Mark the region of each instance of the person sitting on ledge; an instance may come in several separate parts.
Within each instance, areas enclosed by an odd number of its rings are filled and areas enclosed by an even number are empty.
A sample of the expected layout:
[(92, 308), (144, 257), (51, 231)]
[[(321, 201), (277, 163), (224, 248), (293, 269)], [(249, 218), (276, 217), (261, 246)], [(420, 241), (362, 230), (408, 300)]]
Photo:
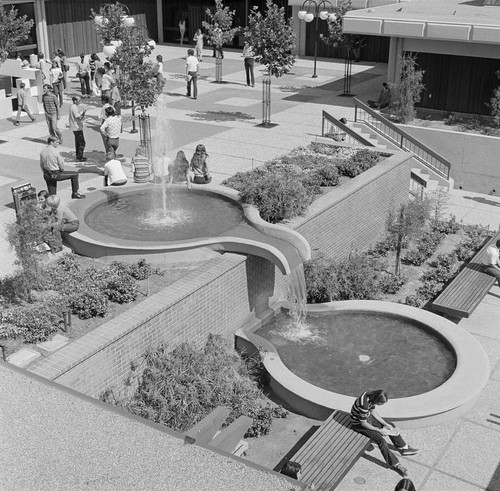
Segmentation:
[(197, 146), (190, 163), (190, 170), (193, 174), (192, 181), (197, 184), (207, 184), (211, 182), (212, 178), (208, 170), (207, 161), (208, 154), (206, 152), (205, 146), (202, 144), (197, 145)]
[(483, 271), (487, 274), (496, 278), (499, 286), (500, 286), (500, 240), (496, 240), (496, 244), (489, 245), (483, 255)]
[(71, 233), (77, 231), (79, 227), (79, 221), (72, 211), (68, 208), (60, 203), (60, 198), (56, 195), (50, 195), (46, 201), (47, 205), (50, 209), (50, 214), (51, 222), (47, 227), (47, 236), (45, 240), (49, 246), (53, 254), (62, 250), (62, 239), (61, 232)]
[(176, 183), (186, 183), (189, 190), (191, 187), (189, 171), (190, 164), (186, 157), (184, 152), (182, 150), (177, 153), (175, 160), (168, 165), (168, 174), (169, 184)]
[(394, 470), (404, 477), (408, 474), (407, 469), (400, 464), (398, 459), (394, 453), (390, 450), (384, 437), (388, 435), (392, 442), (401, 455), (405, 456), (418, 454), (419, 450), (408, 446), (400, 434), (399, 430), (393, 425), (385, 421), (374, 408), (380, 406), (386, 403), (389, 399), (387, 393), (382, 390), (375, 390), (370, 392), (365, 392), (356, 399), (351, 410), (351, 422), (353, 430), (368, 437), (377, 444), (389, 468)]
[(103, 175), (104, 173), (104, 186), (119, 186), (127, 184), (127, 179), (122, 167), (121, 162), (114, 158), (113, 154), (108, 154), (106, 158), (107, 162), (104, 166)]
[(140, 146), (135, 149), (136, 151), (135, 156), (132, 158), (131, 163), (132, 171), (135, 183), (148, 183), (151, 179), (151, 165), (147, 155), (146, 147)]
[(381, 92), (377, 101), (370, 100), (366, 101), (371, 108), (379, 109), (383, 109), (389, 107), (392, 98), (390, 89), (387, 83), (383, 83), (383, 87)]

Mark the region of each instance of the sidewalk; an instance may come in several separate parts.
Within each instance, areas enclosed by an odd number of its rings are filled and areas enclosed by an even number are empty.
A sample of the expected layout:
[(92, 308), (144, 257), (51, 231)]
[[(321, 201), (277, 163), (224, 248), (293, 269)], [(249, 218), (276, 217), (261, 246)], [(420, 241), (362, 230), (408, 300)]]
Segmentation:
[[(164, 61), (166, 86), (164, 95), (158, 106), (150, 111), (153, 126), (158, 111), (165, 111), (169, 118), (169, 134), (154, 137), (168, 139), (171, 157), (181, 148), (189, 159), (198, 143), (205, 144), (209, 157), (209, 165), (216, 184), (236, 172), (248, 170), (299, 145), (306, 145), (321, 134), (321, 110), (326, 110), (337, 118), (353, 119), (352, 98), (342, 96), (344, 65), (342, 60), (317, 60), (318, 78), (312, 79), (312, 59), (298, 59), (291, 74), (272, 80), (271, 121), (278, 126), (266, 129), (257, 126), (261, 121), (261, 92), (262, 68), (256, 66), (256, 88), (246, 87), (243, 59), (238, 52), (226, 51), (223, 63), (223, 84), (214, 83), (215, 65), (209, 49), (204, 50), (204, 59), (200, 66), (199, 94), (197, 100), (187, 98), (184, 77), (186, 47), (158, 46), (153, 55), (162, 54)], [(457, 328), (465, 328), (479, 340), (489, 355), (492, 369), (490, 381), (475, 408), (463, 418), (445, 425), (404, 432), (408, 441), (422, 450), (419, 456), (403, 459), (420, 491), (500, 490), (500, 290), (494, 286), (472, 317), (461, 322)], [(42, 115), (35, 124), (24, 122), (17, 128), (8, 120), (0, 120), (0, 227), (15, 219), (10, 187), (29, 181), (39, 190), (46, 188), (39, 167), (38, 156), (49, 133)], [(61, 150), (69, 169), (79, 170), (82, 194), (101, 188), (104, 153), (98, 129), (100, 102), (94, 97), (88, 104), (88, 122), (85, 130), (87, 163), (74, 162), (73, 136), (66, 126), (71, 94), (79, 92), (79, 84), (71, 71), (61, 122), (64, 140)], [(458, 222), (481, 223), (497, 230), (500, 223), (500, 198), (454, 190), (450, 194), (447, 211), (456, 215)], [(376, 449), (358, 461), (339, 487), (340, 491), (367, 489), (386, 491), (394, 488), (399, 476), (379, 465), (379, 453)], [(363, 100), (376, 97), (385, 78), (386, 65), (362, 63), (353, 64), (352, 92)], [(140, 137), (126, 128), (120, 139), (119, 155), (124, 162), (126, 171), (131, 178), (129, 163)], [(0, 278), (13, 272), (13, 254), (8, 250), (4, 232), (0, 237)], [(59, 194), (64, 202), (70, 199), (69, 182), (59, 183)]]

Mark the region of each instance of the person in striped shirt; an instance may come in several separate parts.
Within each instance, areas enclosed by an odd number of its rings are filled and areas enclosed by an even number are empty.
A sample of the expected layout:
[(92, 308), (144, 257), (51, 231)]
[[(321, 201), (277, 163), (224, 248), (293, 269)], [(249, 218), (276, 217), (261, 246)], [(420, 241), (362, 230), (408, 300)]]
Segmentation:
[(389, 435), (386, 431), (394, 430), (395, 426), (385, 421), (378, 413), (375, 408), (384, 404), (389, 400), (387, 393), (382, 390), (373, 390), (375, 391), (365, 392), (356, 399), (351, 410), (351, 420), (352, 428), (359, 433), (366, 435), (377, 444), (389, 468), (393, 469), (404, 477), (408, 474), (407, 469), (400, 464), (399, 460), (394, 453), (390, 450), (384, 437), (389, 436), (392, 442), (401, 455), (406, 456), (417, 454), (419, 450), (408, 446), (398, 431), (396, 435)]

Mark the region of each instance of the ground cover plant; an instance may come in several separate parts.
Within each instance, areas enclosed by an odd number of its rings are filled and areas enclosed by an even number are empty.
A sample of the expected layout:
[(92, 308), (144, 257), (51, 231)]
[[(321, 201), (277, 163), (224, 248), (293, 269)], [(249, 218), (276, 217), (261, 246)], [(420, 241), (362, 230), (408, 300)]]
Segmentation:
[(109, 390), (102, 394), (101, 399), (109, 403), (123, 407), (132, 413), (182, 432), (189, 429), (218, 406), (228, 406), (231, 411), (225, 424), (229, 424), (240, 416), (245, 414), (254, 420), (245, 437), (255, 437), (269, 433), (273, 419), (286, 417), (288, 412), (278, 405), (270, 401), (264, 394), (262, 387), (265, 370), (260, 360), (251, 358), (244, 359), (220, 336), (210, 335), (204, 348), (196, 349), (186, 342), (171, 350), (164, 345), (145, 353), (145, 367), (135, 393), (131, 396), (120, 400)]
[(386, 236), (375, 244), (367, 251), (354, 251), (347, 259), (339, 260), (318, 255), (304, 265), (308, 303), (315, 303), (341, 300), (362, 299), (384, 299), (418, 307), (424, 306), (439, 295), (460, 270), (476, 253), (481, 247), (489, 233), (488, 228), (478, 225), (459, 225), (454, 216), (443, 218), (440, 209), (441, 203), (436, 204), (436, 200), (431, 200), (427, 203), (416, 202), (402, 207), (398, 213), (391, 213), (388, 219)]
[(77, 317), (76, 325), (82, 327), (78, 320), (89, 320), (97, 317), (104, 318), (109, 311), (116, 312), (116, 306), (133, 302), (144, 295), (140, 292), (152, 278), (156, 277), (154, 291), (158, 290), (167, 280), (162, 278), (166, 271), (155, 267), (143, 260), (131, 264), (119, 262), (105, 263), (100, 261), (80, 257), (73, 254), (67, 254), (54, 263), (41, 267), (37, 283), (33, 285), (28, 294), (17, 285), (24, 285), (25, 279), (21, 273), (0, 280), (0, 340), (17, 340), (11, 345), (18, 347), (20, 343), (34, 343), (46, 340), (61, 328), (63, 321), (63, 312), (70, 312)]
[(239, 191), (242, 202), (256, 205), (263, 220), (275, 223), (301, 215), (305, 212), (316, 196), (323, 193), (322, 189), (339, 185), (341, 178), (352, 178), (372, 167), (385, 157), (381, 154), (362, 148), (349, 148), (320, 143), (312, 143), (306, 147), (299, 147), (287, 154), (269, 161), (263, 166), (248, 172), (239, 173), (224, 181), (223, 184)]

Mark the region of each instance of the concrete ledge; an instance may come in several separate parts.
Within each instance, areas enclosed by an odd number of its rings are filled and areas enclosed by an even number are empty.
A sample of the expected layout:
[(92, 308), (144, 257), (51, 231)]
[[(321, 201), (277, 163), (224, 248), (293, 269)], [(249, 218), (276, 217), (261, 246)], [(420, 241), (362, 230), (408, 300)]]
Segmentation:
[[(432, 425), (457, 418), (470, 409), (479, 396), (488, 381), (490, 368), (488, 358), (483, 348), (468, 332), (449, 321), (432, 313), (404, 305), (394, 303), (377, 301), (343, 301), (308, 305), (308, 312), (322, 313), (354, 310), (361, 311), (388, 313), (422, 323), (446, 339), (455, 352), (457, 359), (457, 366), (453, 375), (442, 385), (431, 391), (415, 396), (391, 400), (379, 410), (383, 416), (396, 421), (403, 428), (415, 428)], [(244, 346), (250, 351), (252, 345), (262, 353), (264, 364), (272, 379), (271, 386), (295, 410), (312, 418), (323, 419), (335, 409), (350, 411), (354, 398), (322, 389), (307, 382), (295, 375), (283, 364), (275, 347), (265, 339), (253, 333), (256, 329), (248, 330), (244, 328), (236, 333), (238, 347)]]

